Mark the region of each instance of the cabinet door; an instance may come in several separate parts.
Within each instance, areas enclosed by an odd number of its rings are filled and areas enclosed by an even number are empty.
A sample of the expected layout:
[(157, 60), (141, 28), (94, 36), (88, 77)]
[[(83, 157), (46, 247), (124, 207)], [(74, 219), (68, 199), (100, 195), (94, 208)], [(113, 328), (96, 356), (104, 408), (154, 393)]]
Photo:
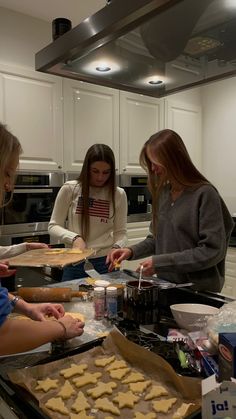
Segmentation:
[(120, 173), (140, 174), (144, 173), (139, 164), (139, 158), (140, 152), (144, 144), (151, 135), (163, 128), (163, 100), (132, 93), (120, 91)]
[[(150, 223), (149, 221), (147, 222), (129, 223), (127, 224), (127, 228), (128, 246), (134, 245), (135, 244), (145, 239), (149, 231), (149, 227)], [(148, 258), (144, 258), (140, 259), (131, 261), (123, 261), (122, 264), (122, 268), (125, 269), (136, 270), (138, 267), (140, 262)]]
[(1, 99), (0, 112), (0, 118), (19, 139), (23, 149), (23, 153), (20, 158), (20, 169), (29, 170), (58, 170), (62, 169), (63, 156), (62, 119), (62, 80), (57, 77), (40, 73), (32, 70), (24, 69), (18, 69), (0, 64), (0, 95)]
[(108, 145), (112, 148), (116, 158), (116, 169), (118, 173), (119, 165), (118, 153), (119, 147), (119, 92), (114, 89), (89, 84), (74, 80), (64, 80), (64, 146), (65, 168), (66, 171), (80, 172), (86, 152), (90, 146), (96, 143), (103, 143)]
[(201, 170), (202, 158), (202, 142), (201, 129), (202, 131), (201, 122), (201, 107), (188, 104), (180, 103), (173, 101), (169, 99), (165, 99), (165, 128), (171, 129), (175, 131), (180, 135), (184, 142), (188, 151), (193, 162), (199, 170)]

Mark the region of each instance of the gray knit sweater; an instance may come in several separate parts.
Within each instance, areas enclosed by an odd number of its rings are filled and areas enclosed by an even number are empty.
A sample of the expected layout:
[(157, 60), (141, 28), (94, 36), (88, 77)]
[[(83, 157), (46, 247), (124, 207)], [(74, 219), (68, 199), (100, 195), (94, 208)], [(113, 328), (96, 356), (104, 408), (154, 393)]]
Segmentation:
[(175, 202), (171, 201), (170, 189), (168, 185), (164, 189), (160, 198), (159, 203), (157, 234), (156, 240), (152, 234), (152, 224), (150, 227), (150, 233), (145, 240), (131, 247), (133, 251), (133, 255), (132, 259), (137, 259), (152, 255), (153, 261), (157, 275), (161, 278), (176, 283), (189, 282), (193, 282), (195, 290), (205, 290), (219, 292), (222, 288), (224, 283), (225, 265), (225, 258), (230, 235), (234, 224), (231, 216), (224, 202), (214, 187), (210, 185), (203, 185), (197, 189), (187, 188)]

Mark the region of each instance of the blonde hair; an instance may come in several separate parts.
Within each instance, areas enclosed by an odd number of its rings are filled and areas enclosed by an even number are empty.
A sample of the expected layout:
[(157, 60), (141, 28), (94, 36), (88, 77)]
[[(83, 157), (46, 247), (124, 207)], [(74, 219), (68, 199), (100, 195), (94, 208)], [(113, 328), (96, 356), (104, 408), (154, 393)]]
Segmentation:
[(0, 123), (0, 207), (4, 206), (4, 199), (5, 193), (4, 182), (5, 178), (6, 168), (11, 160), (12, 159), (19, 156), (22, 152), (22, 148), (20, 143), (18, 139), (12, 134), (7, 130), (6, 126)]

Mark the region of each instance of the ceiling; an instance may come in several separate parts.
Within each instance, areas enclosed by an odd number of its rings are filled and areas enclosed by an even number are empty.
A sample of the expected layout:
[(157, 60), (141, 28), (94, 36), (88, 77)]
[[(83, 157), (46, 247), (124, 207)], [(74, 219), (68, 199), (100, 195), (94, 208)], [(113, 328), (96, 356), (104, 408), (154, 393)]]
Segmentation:
[(82, 20), (91, 15), (106, 5), (106, 0), (43, 0), (37, 1), (33, 0), (0, 0), (0, 6), (8, 9), (50, 22), (54, 19), (58, 17), (64, 17), (70, 19), (72, 22), (72, 26), (74, 26), (81, 22)]

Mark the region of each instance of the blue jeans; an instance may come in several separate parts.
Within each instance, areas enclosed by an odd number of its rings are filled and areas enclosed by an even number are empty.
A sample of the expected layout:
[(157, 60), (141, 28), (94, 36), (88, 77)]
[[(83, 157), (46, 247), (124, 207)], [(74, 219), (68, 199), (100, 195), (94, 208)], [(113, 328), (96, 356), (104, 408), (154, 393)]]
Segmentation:
[[(84, 270), (84, 263), (86, 262), (82, 262), (78, 264), (79, 265), (65, 267), (63, 270), (62, 281), (68, 281), (81, 278), (88, 277), (88, 275)], [(101, 257), (93, 258), (89, 260), (93, 265), (95, 270), (100, 274), (104, 274), (108, 273), (108, 267), (105, 263), (106, 259), (106, 256)]]

